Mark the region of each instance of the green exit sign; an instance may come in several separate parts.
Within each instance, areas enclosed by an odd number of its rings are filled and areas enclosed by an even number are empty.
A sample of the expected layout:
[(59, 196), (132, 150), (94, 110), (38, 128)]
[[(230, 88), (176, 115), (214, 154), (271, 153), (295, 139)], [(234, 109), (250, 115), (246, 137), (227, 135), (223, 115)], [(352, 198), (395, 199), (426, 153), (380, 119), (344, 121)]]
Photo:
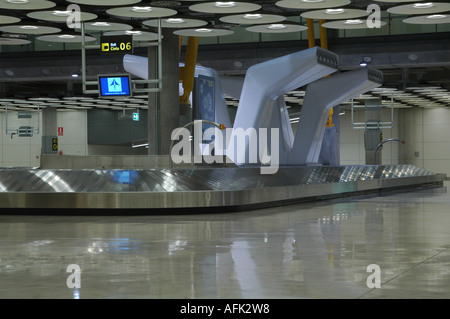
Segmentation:
[(139, 121), (139, 113), (133, 113), (133, 121)]

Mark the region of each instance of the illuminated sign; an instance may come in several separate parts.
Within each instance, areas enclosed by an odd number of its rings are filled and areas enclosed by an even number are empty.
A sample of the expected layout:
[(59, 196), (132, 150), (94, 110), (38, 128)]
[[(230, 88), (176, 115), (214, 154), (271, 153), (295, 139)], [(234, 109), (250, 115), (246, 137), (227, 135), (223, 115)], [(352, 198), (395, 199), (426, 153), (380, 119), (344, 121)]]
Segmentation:
[(122, 97), (131, 96), (131, 80), (129, 74), (121, 74), (117, 75), (99, 75), (98, 77), (99, 89), (99, 93), (100, 97)]
[(139, 113), (133, 113), (133, 121), (139, 121)]
[(56, 138), (52, 138), (52, 149), (53, 151), (57, 151), (58, 149), (58, 139)]
[(101, 36), (101, 54), (115, 54), (132, 53), (132, 35), (121, 35), (119, 36)]

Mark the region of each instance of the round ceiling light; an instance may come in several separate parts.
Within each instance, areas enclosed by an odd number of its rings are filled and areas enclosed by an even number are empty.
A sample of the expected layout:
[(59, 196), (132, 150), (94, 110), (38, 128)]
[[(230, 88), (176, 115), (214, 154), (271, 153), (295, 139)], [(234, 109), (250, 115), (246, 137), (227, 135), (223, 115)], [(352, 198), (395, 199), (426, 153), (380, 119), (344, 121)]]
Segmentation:
[(82, 5), (103, 6), (123, 6), (135, 4), (140, 2), (143, 0), (66, 0), (69, 2)]
[(247, 27), (246, 30), (250, 32), (265, 33), (284, 33), (299, 32), (304, 31), (308, 29), (306, 26), (294, 24), (278, 23), (273, 23), (275, 24), (258, 25)]
[[(67, 19), (72, 14), (72, 10), (61, 10), (57, 9), (52, 11), (37, 11), (28, 13), (27, 16), (33, 19), (61, 23), (67, 23)], [(92, 13), (80, 12), (80, 22), (83, 22), (96, 19), (97, 15)]]
[(428, 19), (436, 20), (439, 19), (444, 19), (448, 17), (447, 15), (437, 14), (433, 15), (432, 15), (425, 17)]
[(404, 19), (403, 22), (409, 24), (420, 24), (424, 25), (429, 24), (443, 24), (450, 23), (450, 15), (448, 14), (433, 14), (431, 15), (419, 16), (415, 16)]
[(56, 6), (56, 3), (50, 1), (42, 0), (31, 0), (33, 1), (27, 0), (0, 0), (0, 9), (13, 10), (40, 10), (52, 8)]
[(61, 31), (61, 29), (59, 28), (49, 26), (34, 24), (14, 24), (16, 25), (11, 25), (0, 27), (0, 31), (7, 32), (7, 33), (28, 34), (48, 34), (57, 33)]
[(131, 18), (161, 18), (176, 15), (178, 12), (172, 9), (158, 7), (142, 6), (134, 6), (132, 7), (123, 7), (110, 9), (106, 11), (109, 14), (115, 16)]
[(90, 31), (121, 31), (130, 30), (133, 28), (132, 26), (127, 24), (117, 23), (106, 21), (96, 21), (94, 22), (89, 22), (84, 24), (85, 28), (85, 30)]
[(353, 19), (369, 15), (365, 10), (357, 9), (338, 8), (336, 9), (327, 9), (308, 11), (301, 14), (301, 17), (305, 18), (322, 20), (320, 19), (331, 20), (336, 20)]
[(233, 31), (224, 29), (206, 28), (193, 28), (191, 29), (183, 29), (174, 31), (174, 34), (184, 36), (209, 37), (222, 36), (230, 35), (234, 33)]
[(387, 13), (388, 12), (392, 14), (407, 15), (422, 15), (429, 14), (442, 13), (450, 10), (450, 3), (436, 2), (423, 2), (425, 3), (419, 2), (421, 3), (415, 3), (397, 6), (392, 7), (387, 9)]
[(16, 17), (10, 16), (0, 15), (0, 25), (5, 24), (11, 24), (16, 23), (21, 21), (21, 19)]
[(415, 8), (420, 9), (424, 9), (431, 8), (435, 6), (434, 3), (430, 2), (426, 2), (428, 3), (415, 3), (412, 5), (414, 9)]
[(350, 0), (282, 0), (284, 1), (279, 1), (275, 3), (278, 7), (290, 9), (298, 9), (303, 10), (320, 9), (340, 7), (350, 4)]
[[(329, 29), (338, 29), (342, 30), (359, 29), (372, 29), (367, 25), (367, 21), (364, 19), (346, 19), (348, 20), (343, 20), (331, 21), (323, 23), (322, 26)], [(384, 21), (380, 21), (380, 26), (384, 26), (388, 24)]]
[(0, 37), (0, 45), (22, 45), (31, 43), (31, 41), (24, 39), (12, 38)]
[(250, 14), (242, 14), (226, 16), (220, 18), (220, 21), (225, 23), (249, 25), (252, 24), (264, 24), (277, 23), (286, 20), (286, 17), (280, 15), (266, 14), (262, 14), (258, 13), (254, 14)]
[(258, 10), (262, 7), (260, 5), (252, 3), (242, 2), (226, 1), (228, 2), (208, 2), (197, 4), (192, 5), (188, 8), (192, 11), (200, 12), (205, 13), (214, 13), (221, 14), (242, 13), (254, 11)]
[(145, 13), (146, 12), (150, 12), (152, 11), (152, 7), (148, 6), (144, 7), (138, 6), (133, 6), (131, 10), (135, 12), (141, 12)]
[[(194, 28), (204, 26), (208, 24), (208, 23), (209, 22), (201, 20), (175, 17), (174, 18), (170, 18), (164, 19), (161, 20), (161, 27), (166, 28)], [(152, 19), (154, 20), (149, 20), (142, 22), (142, 24), (151, 27), (158, 27), (158, 20), (156, 19)]]
[(141, 30), (127, 30), (123, 31), (116, 31), (106, 32), (102, 35), (107, 36), (128, 35), (132, 35), (133, 39), (133, 41), (140, 42), (154, 41), (158, 40), (158, 34), (156, 33), (143, 31)]
[[(77, 34), (65, 33), (61, 34), (57, 34), (45, 35), (37, 37), (38, 40), (47, 42), (64, 43), (81, 43), (82, 41), (82, 36)], [(85, 41), (88, 42), (96, 41), (96, 38), (91, 36), (85, 36)]]
[(408, 3), (415, 2), (426, 1), (424, 0), (376, 0), (376, 2), (388, 3), (392, 4), (393, 3)]
[(350, 4), (351, 0), (282, 0), (284, 1), (279, 1), (275, 3), (277, 7), (278, 6), (283, 8), (296, 9), (306, 10), (313, 9), (320, 9), (338, 7), (344, 6)]

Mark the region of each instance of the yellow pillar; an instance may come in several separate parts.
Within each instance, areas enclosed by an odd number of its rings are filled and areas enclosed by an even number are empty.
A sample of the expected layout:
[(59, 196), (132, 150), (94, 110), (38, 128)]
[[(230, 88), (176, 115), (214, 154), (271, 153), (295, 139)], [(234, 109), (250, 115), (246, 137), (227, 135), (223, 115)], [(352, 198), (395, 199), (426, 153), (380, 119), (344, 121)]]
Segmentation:
[(185, 104), (189, 104), (189, 97), (193, 89), (194, 80), (198, 49), (199, 37), (188, 37), (188, 40), (186, 52), (186, 58), (185, 65), (184, 69), (180, 71), (181, 80), (183, 84), (183, 94), (180, 98), (180, 103)]
[(320, 33), (321, 47), (328, 50), (327, 33), (326, 28), (323, 27), (323, 24), (327, 21), (323, 20), (319, 20), (319, 27)]
[(314, 21), (311, 19), (307, 19), (308, 35), (308, 44), (309, 48), (315, 47), (315, 36), (314, 25)]

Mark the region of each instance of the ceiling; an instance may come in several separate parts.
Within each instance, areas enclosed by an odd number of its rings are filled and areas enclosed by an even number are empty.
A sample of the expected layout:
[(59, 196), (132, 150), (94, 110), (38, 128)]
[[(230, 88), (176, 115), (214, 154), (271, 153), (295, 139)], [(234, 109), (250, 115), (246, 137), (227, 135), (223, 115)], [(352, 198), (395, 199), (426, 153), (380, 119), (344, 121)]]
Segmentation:
[[(361, 58), (368, 56), (373, 60), (369, 66), (382, 70), (385, 78), (384, 87), (393, 90), (370, 92), (370, 97), (384, 97), (385, 103), (395, 102), (394, 107), (435, 107), (450, 106), (450, 37), (449, 32), (434, 32), (423, 34), (405, 34), (392, 32), (388, 35), (370, 37), (366, 36), (347, 38), (339, 36), (339, 32), (331, 28), (327, 30), (329, 36), (328, 43), (329, 49), (340, 55), (341, 67), (343, 71), (360, 67)], [(131, 107), (145, 108), (145, 96), (137, 97), (138, 101), (119, 101), (109, 104), (95, 97), (89, 96), (82, 96), (80, 78), (73, 78), (72, 74), (79, 72), (81, 63), (80, 52), (76, 50), (33, 52), (16, 52), (10, 49), (0, 52), (0, 104), (8, 104), (10, 108), (43, 107), (80, 108), (107, 107), (114, 109), (121, 109), (131, 103)], [(181, 1), (98, 0), (94, 1), (80, 0), (67, 1), (59, 0), (52, 0), (53, 6), (48, 9), (49, 1), (39, 0), (29, 0), (42, 8), (32, 10), (6, 9), (8, 4), (19, 5), (27, 0), (0, 0), (1, 16), (15, 17), (21, 20), (14, 23), (0, 24), (0, 26), (20, 24), (28, 25), (39, 23), (43, 26), (60, 29), (59, 33), (73, 32), (65, 23), (41, 20), (40, 13), (49, 10), (66, 10), (71, 3), (79, 5), (83, 13), (98, 16), (93, 21), (105, 21), (132, 26), (132, 30), (152, 32), (153, 28), (143, 22), (151, 19), (141, 17), (121, 16), (112, 11), (132, 6), (159, 8), (167, 13), (167, 17), (173, 17), (205, 21), (204, 27), (223, 30), (233, 30), (239, 26), (239, 17), (225, 18), (237, 13), (198, 12), (195, 7), (210, 1)], [(262, 42), (216, 43), (201, 45), (199, 49), (198, 63), (215, 69), (222, 74), (240, 76), (244, 75), (247, 68), (253, 64), (302, 49), (307, 48), (307, 40), (304, 35), (301, 40), (268, 41)], [(270, 1), (252, 1), (248, 3), (261, 7), (256, 11), (249, 11), (271, 16), (284, 17), (288, 20), (314, 10), (306, 9), (294, 9), (279, 5), (278, 0)], [(120, 57), (101, 58), (98, 54), (94, 54), (89, 59), (88, 72), (94, 74), (123, 71)], [(366, 10), (368, 6), (375, 3), (381, 7), (385, 17), (391, 8), (412, 4), (410, 1), (385, 1), (348, 0), (344, 8), (351, 10)], [(290, 108), (301, 106), (303, 87), (286, 95)], [(228, 97), (229, 106), (236, 106), (236, 101)], [(446, 10), (440, 15), (448, 15), (450, 10)], [(286, 0), (282, 3), (291, 3), (295, 0)], [(406, 13), (403, 18), (414, 16)], [(427, 2), (416, 0), (426, 6)], [(323, 0), (331, 2), (339, 0)]]

